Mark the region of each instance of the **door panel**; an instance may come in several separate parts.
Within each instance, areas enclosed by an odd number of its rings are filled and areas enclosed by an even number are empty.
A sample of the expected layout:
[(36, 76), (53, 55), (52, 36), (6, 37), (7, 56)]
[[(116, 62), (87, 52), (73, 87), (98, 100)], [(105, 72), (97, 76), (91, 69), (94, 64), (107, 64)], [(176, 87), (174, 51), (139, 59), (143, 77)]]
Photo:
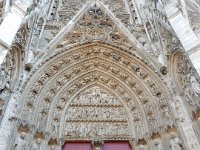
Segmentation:
[(103, 150), (132, 150), (132, 149), (129, 143), (127, 142), (128, 143), (124, 142), (108, 142), (110, 143), (105, 143), (103, 146)]
[(64, 147), (63, 145), (63, 150), (92, 150), (92, 146), (91, 143), (76, 143), (78, 142), (71, 143), (67, 143), (69, 142), (65, 143)]

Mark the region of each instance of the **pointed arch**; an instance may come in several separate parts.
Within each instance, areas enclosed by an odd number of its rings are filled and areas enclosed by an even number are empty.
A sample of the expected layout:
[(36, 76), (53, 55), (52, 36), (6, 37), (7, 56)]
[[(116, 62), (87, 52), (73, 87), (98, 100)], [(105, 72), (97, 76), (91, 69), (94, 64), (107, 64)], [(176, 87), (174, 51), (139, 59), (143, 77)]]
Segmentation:
[(45, 60), (39, 67), (39, 68), (32, 71), (32, 75), (28, 78), (30, 83), (24, 84), (25, 90), (23, 91), (24, 95), (23, 99), (24, 107), (20, 117), (30, 120), (30, 123), (35, 125), (39, 130), (50, 131), (52, 130), (52, 124), (58, 121), (60, 126), (58, 135), (54, 134), (50, 135), (53, 137), (59, 137), (64, 136), (63, 133), (66, 111), (70, 102), (75, 98), (77, 94), (93, 85), (98, 85), (117, 96), (121, 101), (127, 113), (128, 119), (131, 126), (132, 138), (143, 138), (148, 131), (155, 131), (161, 127), (166, 126), (169, 124), (173, 124), (173, 114), (168, 103), (169, 99), (167, 88), (160, 74), (155, 72), (144, 60), (144, 62), (134, 55), (111, 46), (98, 43), (90, 43), (75, 47), (74, 48), (61, 51)]

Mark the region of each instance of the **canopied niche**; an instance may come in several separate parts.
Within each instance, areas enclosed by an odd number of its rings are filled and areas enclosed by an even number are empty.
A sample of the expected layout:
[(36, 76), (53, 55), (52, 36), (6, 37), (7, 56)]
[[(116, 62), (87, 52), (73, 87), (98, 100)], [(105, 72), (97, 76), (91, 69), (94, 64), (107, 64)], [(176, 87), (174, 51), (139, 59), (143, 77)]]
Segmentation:
[(184, 98), (186, 103), (189, 104), (190, 109), (191, 111), (195, 111), (200, 108), (200, 104), (199, 100), (200, 94), (200, 79), (195, 69), (192, 65), (188, 57), (183, 53), (177, 50), (172, 56), (172, 62), (171, 67), (172, 73), (174, 76), (175, 82), (178, 87), (179, 90), (182, 94)]
[(193, 128), (195, 128), (196, 132), (196, 133), (200, 138), (200, 131), (199, 133), (200, 125), (200, 80), (199, 76), (197, 72), (190, 61), (187, 55), (184, 54), (184, 53), (177, 49), (172, 55), (171, 58), (171, 74), (173, 75), (172, 77), (175, 89), (174, 91), (178, 92), (182, 96), (184, 103), (191, 118), (193, 118), (192, 120), (193, 124)]

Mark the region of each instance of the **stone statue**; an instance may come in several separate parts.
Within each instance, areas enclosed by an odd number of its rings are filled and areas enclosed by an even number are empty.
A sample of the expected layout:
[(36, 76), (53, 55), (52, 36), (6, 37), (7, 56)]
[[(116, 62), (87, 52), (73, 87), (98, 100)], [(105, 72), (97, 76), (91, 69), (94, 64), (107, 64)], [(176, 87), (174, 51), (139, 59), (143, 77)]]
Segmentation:
[(171, 116), (169, 112), (169, 110), (167, 106), (164, 106), (163, 109), (163, 116), (167, 118), (167, 119), (171, 118)]
[(198, 97), (200, 96), (200, 83), (199, 83), (194, 75), (192, 75), (190, 79), (192, 90), (193, 88), (194, 94), (197, 98)]
[(3, 113), (4, 103), (4, 102), (1, 98), (0, 101), (0, 120), (1, 118)]
[(17, 138), (14, 150), (25, 150), (26, 149), (25, 144), (26, 144), (25, 137), (26, 135), (23, 134), (21, 135)]
[(187, 86), (186, 88), (185, 86), (184, 95), (186, 99), (191, 105), (195, 105), (195, 103), (192, 95), (192, 91), (191, 87)]
[(31, 149), (32, 150), (41, 150), (41, 141), (37, 140), (36, 141), (35, 140)]
[(179, 138), (175, 135), (173, 135), (170, 141), (170, 148), (173, 150), (182, 150), (182, 144)]
[(156, 141), (155, 141), (154, 145), (153, 150), (163, 150), (163, 148), (160, 142)]
[(34, 0), (33, 4), (27, 9), (28, 14), (26, 16), (23, 21), (23, 25), (24, 24), (29, 20), (36, 14), (40, 14), (44, 15), (46, 9), (47, 3), (48, 5), (48, 0)]
[(0, 71), (0, 94), (1, 94), (7, 85), (9, 81), (8, 74), (5, 69), (6, 68), (1, 68)]

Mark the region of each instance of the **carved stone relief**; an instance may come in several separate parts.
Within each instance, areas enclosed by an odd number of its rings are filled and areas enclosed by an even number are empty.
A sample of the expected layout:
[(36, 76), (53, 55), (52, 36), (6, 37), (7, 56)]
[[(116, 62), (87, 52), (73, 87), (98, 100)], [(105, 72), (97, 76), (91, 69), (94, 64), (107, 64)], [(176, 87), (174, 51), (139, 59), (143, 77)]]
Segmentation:
[(192, 66), (188, 60), (186, 56), (179, 54), (177, 60), (177, 68), (176, 68), (178, 83), (182, 88), (183, 95), (186, 101), (192, 106), (192, 110), (196, 110), (200, 105), (199, 101), (200, 93), (200, 81), (199, 77), (197, 73)]
[[(40, 130), (48, 130), (52, 131), (51, 136), (55, 137), (60, 135), (63, 130), (65, 134), (63, 135), (66, 139), (71, 138), (71, 139), (76, 138), (83, 139), (89, 136), (89, 132), (92, 139), (101, 135), (108, 138), (117, 137), (129, 138), (133, 135), (126, 129), (134, 127), (134, 131), (138, 138), (143, 137), (147, 131), (157, 131), (159, 127), (173, 122), (171, 113), (165, 98), (165, 95), (148, 72), (138, 64), (132, 62), (129, 58), (103, 46), (93, 45), (95, 46), (82, 48), (81, 51), (74, 51), (69, 53), (66, 57), (57, 59), (56, 62), (49, 66), (34, 82), (27, 96), (26, 102), (24, 106), (25, 108), (22, 114), (22, 118), (26, 118), (30, 123), (35, 125)], [(86, 86), (94, 83), (101, 84), (115, 93), (118, 93), (130, 112), (132, 119), (127, 120), (123, 106), (116, 97), (109, 96), (107, 92), (100, 90), (102, 88), (92, 88), (84, 94), (78, 94), (74, 100), (69, 100), (81, 89), (85, 88)], [(153, 97), (158, 100), (159, 105), (159, 109), (153, 106)], [(112, 131), (118, 129), (118, 128), (123, 129), (114, 134)], [(121, 65), (128, 69), (126, 72)], [(139, 84), (138, 80), (142, 81), (143, 84)], [(161, 111), (163, 112), (158, 115), (157, 111)], [(49, 82), (52, 78), (54, 82)], [(147, 95), (147, 91), (152, 94)], [(144, 88), (148, 89), (145, 93)], [(158, 118), (162, 119), (161, 123)], [(66, 109), (66, 105), (68, 105), (68, 109)], [(57, 99), (55, 102), (54, 96)], [(105, 60), (101, 61), (103, 57)], [(64, 114), (65, 119), (62, 118)], [(106, 130), (108, 127), (110, 131)], [(122, 81), (125, 85), (121, 84)], [(65, 131), (64, 129), (70, 129)], [(45, 93), (41, 95), (40, 93)], [(37, 100), (42, 99), (42, 101)]]
[[(163, 9), (169, 1), (156, 1), (148, 0), (144, 1), (126, 0), (98, 0), (94, 1), (86, 0), (35, 0), (32, 5), (28, 8), (26, 16), (20, 29), (17, 33), (13, 45), (0, 69), (0, 122), (10, 99), (6, 115), (0, 127), (4, 138), (0, 138), (0, 149), (2, 140), (12, 136), (8, 147), (14, 149), (60, 149), (65, 140), (106, 140), (112, 140), (133, 141), (134, 148), (143, 150), (152, 149), (158, 150), (169, 149), (199, 149), (199, 145), (190, 116), (193, 112), (198, 116), (200, 89), (200, 79), (190, 63), (184, 55), (177, 56), (173, 67), (173, 72), (160, 73), (161, 63), (166, 70), (169, 54), (177, 48), (181, 48), (180, 42), (170, 24)], [(192, 0), (187, 7), (188, 14), (193, 30), (199, 31), (198, 14), (199, 4), (196, 0)], [(10, 1), (10, 4), (16, 3), (24, 8), (28, 6), (30, 2), (16, 1)], [(176, 132), (173, 136), (165, 130), (170, 126), (176, 126)], [(26, 132), (19, 132), (22, 123), (28, 126)], [(159, 137), (154, 138), (150, 137), (155, 133), (159, 133)], [(170, 1), (176, 6), (180, 1)], [(170, 82), (176, 79), (175, 87)], [(19, 49), (20, 54), (15, 54)]]
[(131, 136), (129, 133), (130, 127), (128, 127), (128, 123), (125, 110), (124, 110), (123, 106), (116, 97), (113, 96), (103, 90), (100, 87), (96, 86), (91, 89), (89, 89), (83, 93), (81, 93), (72, 101), (71, 102), (69, 107), (66, 113), (66, 126), (65, 137), (72, 138), (94, 138), (97, 136), (102, 137), (127, 136), (127, 137)]

